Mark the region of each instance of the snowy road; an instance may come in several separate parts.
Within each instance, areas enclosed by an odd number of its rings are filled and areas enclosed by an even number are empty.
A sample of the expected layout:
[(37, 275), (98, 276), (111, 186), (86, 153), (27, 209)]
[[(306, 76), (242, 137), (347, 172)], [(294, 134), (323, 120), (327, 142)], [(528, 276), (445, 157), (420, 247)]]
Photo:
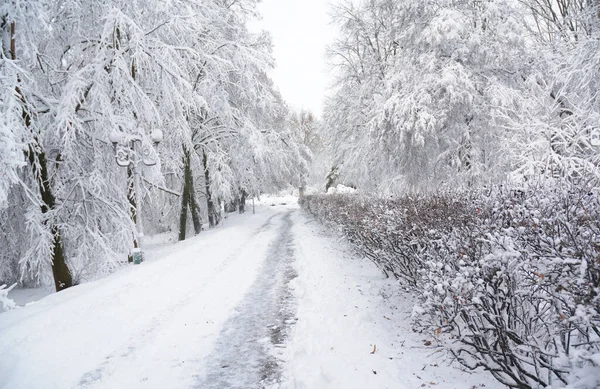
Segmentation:
[(250, 389), (276, 386), (280, 381), (282, 370), (279, 361), (274, 352), (274, 347), (283, 347), (291, 324), (294, 323), (295, 308), (289, 288), (289, 282), (297, 275), (291, 264), (294, 258), (293, 238), (291, 230), (292, 224), (289, 211), (283, 217), (276, 236), (268, 251), (266, 259), (258, 276), (248, 293), (236, 308), (234, 316), (228, 320), (202, 373), (194, 387), (199, 389), (226, 388)]
[[(281, 203), (257, 207), (257, 214), (234, 215), (221, 227), (184, 242), (152, 250), (149, 261), (140, 266), (130, 267), (99, 281), (78, 286), (47, 297), (27, 307), (0, 314), (0, 389), (149, 388), (172, 389), (253, 388), (311, 389), (326, 388), (472, 388), (484, 383), (487, 389), (498, 387), (485, 376), (466, 373), (449, 366), (435, 339), (411, 332), (409, 319), (411, 303), (390, 280), (385, 280), (372, 264), (353, 255), (345, 245), (300, 212), (295, 205)], [(432, 344), (429, 348), (423, 345), (428, 339)]]

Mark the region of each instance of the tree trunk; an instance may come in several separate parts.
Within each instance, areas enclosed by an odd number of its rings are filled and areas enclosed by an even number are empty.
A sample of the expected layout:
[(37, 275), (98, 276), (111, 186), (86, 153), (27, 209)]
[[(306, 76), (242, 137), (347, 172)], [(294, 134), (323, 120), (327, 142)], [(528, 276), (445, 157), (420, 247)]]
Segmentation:
[(245, 208), (246, 202), (247, 193), (246, 191), (242, 189), (241, 192), (240, 200), (239, 205), (239, 212), (240, 214), (245, 212)]
[(184, 185), (182, 193), (182, 198), (180, 218), (179, 237), (179, 241), (186, 240), (187, 212), (189, 208), (194, 226), (194, 231), (196, 235), (200, 234), (202, 227), (202, 222), (200, 214), (200, 209), (195, 194), (195, 190), (191, 165), (191, 154), (189, 150), (184, 147)]
[[(56, 201), (50, 187), (46, 156), (43, 151), (36, 151), (31, 147), (29, 151), (29, 159), (33, 169), (33, 173), (37, 180), (43, 203), (41, 206), (41, 210), (44, 214), (51, 210), (55, 209)], [(72, 276), (66, 262), (59, 228), (54, 223), (51, 227), (53, 237), (52, 258), (52, 269), (55, 286), (57, 292), (73, 286), (73, 281)], [(24, 115), (27, 115), (26, 122), (29, 123), (29, 116), (24, 110)], [(36, 156), (39, 167), (39, 172), (36, 166)]]
[(184, 184), (181, 199), (180, 225), (179, 228), (179, 241), (185, 240), (186, 236), (187, 216), (187, 212), (189, 205), (190, 199), (191, 173), (191, 169), (190, 165), (191, 163), (190, 152), (184, 146)]
[[(128, 184), (128, 197), (130, 204), (130, 208), (131, 216), (135, 229), (134, 233), (133, 240), (134, 251), (137, 251), (140, 247), (137, 234), (138, 233), (137, 216), (137, 202), (135, 190), (135, 175), (134, 168), (131, 163), (127, 166)], [(136, 63), (132, 62), (131, 69), (131, 75), (134, 80), (136, 75), (135, 64)], [(120, 30), (121, 29), (117, 28), (117, 46), (120, 46)], [(128, 256), (128, 263), (134, 263), (133, 255), (130, 253)]]
[(221, 212), (221, 209), (224, 208), (223, 201), (223, 199), (219, 197), (217, 200), (217, 203), (214, 209), (215, 225), (218, 225), (222, 219), (223, 215)]
[(206, 190), (207, 206), (209, 222), (209, 225), (211, 228), (217, 225), (217, 220), (214, 201), (213, 201), (210, 189), (210, 178), (209, 171), (207, 163), (207, 156), (205, 152), (203, 152), (203, 164), (205, 176)]
[[(33, 146), (29, 147), (28, 153), (33, 172), (34, 179), (37, 181), (43, 203), (40, 208), (43, 214), (55, 209), (56, 203), (55, 197), (51, 190), (47, 165), (46, 155), (36, 135), (34, 138), (38, 144), (39, 148), (37, 151)], [(73, 286), (73, 280), (65, 258), (60, 231), (56, 225), (52, 223), (51, 230), (53, 238), (53, 244), (51, 252), (52, 260), (52, 269), (55, 286), (57, 292)], [(13, 20), (10, 25), (10, 56), (13, 61), (17, 61), (16, 52), (16, 24)], [(31, 115), (23, 106), (22, 111), (22, 116), (27, 127), (31, 130)], [(23, 103), (26, 104), (25, 97), (17, 87), (16, 92), (20, 97)]]
[(190, 169), (190, 182), (189, 201), (189, 205), (194, 227), (195, 234), (197, 235), (201, 233), (202, 227), (202, 221), (200, 213), (200, 209), (195, 193), (195, 189), (193, 177), (191, 173), (191, 166)]
[(326, 177), (325, 193), (327, 193), (329, 189), (329, 188), (333, 186), (338, 176), (338, 167), (334, 165), (330, 170)]

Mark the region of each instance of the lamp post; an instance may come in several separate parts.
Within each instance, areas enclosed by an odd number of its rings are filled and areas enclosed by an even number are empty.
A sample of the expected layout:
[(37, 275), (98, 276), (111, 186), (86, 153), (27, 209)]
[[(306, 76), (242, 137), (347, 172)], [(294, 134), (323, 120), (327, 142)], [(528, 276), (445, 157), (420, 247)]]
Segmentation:
[[(137, 165), (141, 163), (147, 166), (152, 166), (157, 164), (158, 160), (157, 156), (152, 156), (152, 146), (143, 142), (141, 135), (131, 135), (118, 131), (114, 131), (109, 135), (109, 139), (113, 146), (115, 160), (118, 166), (130, 168), (133, 179), (133, 198), (135, 221), (136, 226), (137, 242), (132, 250), (133, 264), (140, 264), (143, 260), (143, 253), (141, 247), (141, 240), (144, 236), (141, 218), (141, 202), (137, 195), (140, 185), (137, 169)], [(150, 136), (155, 148), (163, 139), (163, 132), (159, 129), (154, 129)], [(141, 154), (137, 153), (135, 148), (136, 142), (139, 142), (141, 149)]]

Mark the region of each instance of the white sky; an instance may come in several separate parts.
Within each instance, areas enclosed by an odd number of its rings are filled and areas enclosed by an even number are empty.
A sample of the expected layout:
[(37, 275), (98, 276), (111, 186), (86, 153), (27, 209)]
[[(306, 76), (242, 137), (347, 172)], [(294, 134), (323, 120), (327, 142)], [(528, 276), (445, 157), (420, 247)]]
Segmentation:
[(331, 0), (263, 0), (258, 9), (264, 18), (257, 23), (258, 28), (269, 31), (273, 39), (276, 67), (271, 76), (288, 104), (293, 109), (307, 109), (321, 117), (324, 97), (329, 83), (328, 70), (325, 60), (325, 48), (335, 37), (335, 29), (330, 24), (329, 12)]

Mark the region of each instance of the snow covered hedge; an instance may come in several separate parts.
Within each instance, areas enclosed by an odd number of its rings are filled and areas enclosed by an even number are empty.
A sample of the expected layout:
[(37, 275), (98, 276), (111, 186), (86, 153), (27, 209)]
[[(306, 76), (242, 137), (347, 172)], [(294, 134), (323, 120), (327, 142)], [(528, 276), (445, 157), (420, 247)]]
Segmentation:
[(449, 348), (460, 363), (470, 368), (484, 367), (499, 381), (511, 387), (526, 388), (549, 387), (596, 388), (600, 386), (600, 207), (597, 189), (553, 184), (514, 190), (499, 188), (485, 192), (459, 192), (416, 197), (385, 199), (354, 195), (306, 196), (302, 206), (321, 221), (338, 227), (360, 252), (375, 262), (385, 273), (396, 277), (414, 288), (421, 301), (415, 308), (415, 324), (424, 329), (454, 340)]

